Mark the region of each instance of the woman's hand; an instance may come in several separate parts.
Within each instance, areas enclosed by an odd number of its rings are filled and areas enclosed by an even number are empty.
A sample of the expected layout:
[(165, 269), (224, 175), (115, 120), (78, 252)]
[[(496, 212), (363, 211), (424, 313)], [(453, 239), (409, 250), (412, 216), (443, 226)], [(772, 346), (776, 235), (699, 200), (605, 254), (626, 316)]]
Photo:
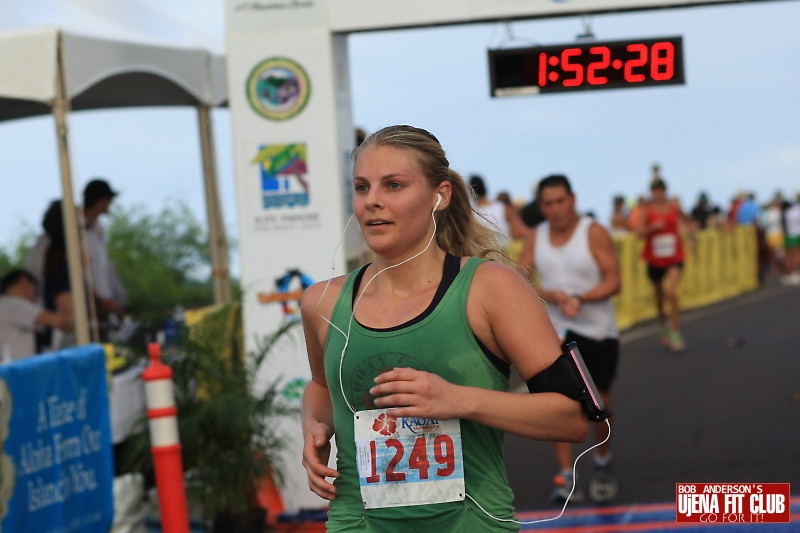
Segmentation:
[(305, 433), (304, 440), (303, 459), (302, 463), (307, 473), (309, 487), (312, 492), (325, 499), (330, 500), (335, 499), (336, 488), (324, 478), (326, 477), (339, 478), (339, 472), (327, 466), (330, 455), (331, 447), (330, 441), (332, 434), (330, 427), (322, 423), (317, 423), (309, 428)]
[(467, 396), (463, 394), (464, 388), (455, 385), (434, 374), (409, 368), (396, 368), (381, 374), (375, 378), (376, 386), (370, 389), (370, 394), (376, 398), (374, 403), (378, 407), (391, 407), (390, 415), (400, 417), (411, 417), (442, 420), (464, 418), (468, 408)]

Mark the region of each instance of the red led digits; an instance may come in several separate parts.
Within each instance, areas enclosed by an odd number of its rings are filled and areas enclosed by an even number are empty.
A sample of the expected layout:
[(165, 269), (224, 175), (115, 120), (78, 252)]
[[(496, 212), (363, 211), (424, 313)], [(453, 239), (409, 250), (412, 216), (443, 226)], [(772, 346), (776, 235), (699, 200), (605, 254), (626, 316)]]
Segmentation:
[(566, 44), (526, 48), (493, 50), (489, 51), (492, 96), (504, 96), (585, 90), (608, 89), (681, 84), (685, 83), (683, 60), (683, 42), (681, 37), (661, 37), (661, 38)]
[(658, 81), (669, 80), (674, 76), (675, 54), (674, 45), (670, 42), (658, 42), (653, 44), (651, 51), (651, 78)]
[(611, 63), (611, 52), (609, 48), (605, 46), (596, 46), (589, 49), (589, 52), (594, 55), (601, 55), (601, 60), (591, 62), (588, 67), (586, 79), (590, 84), (595, 85), (604, 84), (608, 82), (608, 78), (604, 76), (599, 76), (596, 74), (598, 70), (603, 70), (609, 67)]
[(648, 47), (640, 43), (635, 44), (631, 44), (626, 47), (628, 51), (638, 54), (638, 57), (628, 60), (624, 66), (624, 77), (626, 81), (633, 82), (640, 82), (645, 81), (646, 78), (644, 74), (633, 73), (633, 69), (644, 66), (647, 62), (648, 56)]
[(562, 51), (561, 58), (562, 70), (574, 73), (574, 77), (570, 79), (566, 79), (561, 83), (566, 87), (576, 87), (581, 85), (584, 80), (584, 66), (578, 62), (571, 64), (570, 59), (574, 57), (577, 58), (581, 55), (582, 51), (580, 48), (567, 48)]
[(546, 85), (547, 81), (547, 54), (543, 52), (539, 54), (538, 82), (538, 85), (541, 87)]

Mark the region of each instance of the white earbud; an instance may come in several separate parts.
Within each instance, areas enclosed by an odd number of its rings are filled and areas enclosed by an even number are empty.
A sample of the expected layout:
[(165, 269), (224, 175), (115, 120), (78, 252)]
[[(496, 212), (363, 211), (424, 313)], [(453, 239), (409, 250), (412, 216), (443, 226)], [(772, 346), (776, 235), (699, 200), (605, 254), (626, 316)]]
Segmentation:
[(441, 203), (442, 199), (442, 195), (438, 193), (437, 197), (437, 201), (433, 209), (434, 213), (435, 212)]

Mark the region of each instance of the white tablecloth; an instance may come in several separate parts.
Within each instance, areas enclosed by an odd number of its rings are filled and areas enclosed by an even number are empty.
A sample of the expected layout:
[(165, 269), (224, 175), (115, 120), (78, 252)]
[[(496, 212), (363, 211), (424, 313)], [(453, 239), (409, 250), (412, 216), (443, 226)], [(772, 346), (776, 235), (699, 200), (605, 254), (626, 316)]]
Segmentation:
[(146, 412), (144, 384), (141, 377), (144, 366), (135, 366), (113, 375), (113, 388), (110, 395), (111, 399), (111, 425), (112, 443), (117, 444), (123, 441), (130, 433), (134, 425)]

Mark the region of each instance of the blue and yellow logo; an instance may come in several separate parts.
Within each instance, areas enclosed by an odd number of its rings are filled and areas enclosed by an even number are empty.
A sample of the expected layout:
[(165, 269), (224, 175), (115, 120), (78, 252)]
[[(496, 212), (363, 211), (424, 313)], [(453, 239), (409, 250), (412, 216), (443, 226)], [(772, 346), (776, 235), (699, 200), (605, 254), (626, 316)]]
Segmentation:
[(260, 115), (269, 120), (280, 121), (288, 120), (300, 113), (308, 102), (310, 95), (310, 83), (308, 75), (302, 67), (296, 62), (284, 57), (272, 57), (261, 62), (253, 68), (247, 80), (246, 87), (246, 96), (252, 108)]

